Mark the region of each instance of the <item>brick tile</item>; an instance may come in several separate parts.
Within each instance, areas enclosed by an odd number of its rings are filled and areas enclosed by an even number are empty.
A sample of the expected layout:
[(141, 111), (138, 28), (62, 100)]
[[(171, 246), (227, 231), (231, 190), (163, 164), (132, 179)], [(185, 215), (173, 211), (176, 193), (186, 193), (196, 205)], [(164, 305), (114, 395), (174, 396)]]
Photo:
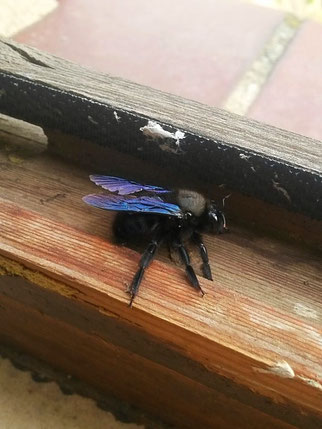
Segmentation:
[(15, 39), (81, 64), (169, 92), (212, 105), (220, 105), (227, 96), (245, 69), (252, 61), (283, 16), (282, 13), (232, 0), (187, 0), (183, 1), (163, 0), (124, 0), (120, 1), (102, 0), (61, 0), (59, 8), (40, 22), (16, 36)]
[(322, 53), (321, 49), (322, 31), (322, 25), (314, 22), (307, 22), (303, 26), (268, 81), (260, 96), (250, 110), (249, 116), (258, 120), (311, 137), (322, 140)]

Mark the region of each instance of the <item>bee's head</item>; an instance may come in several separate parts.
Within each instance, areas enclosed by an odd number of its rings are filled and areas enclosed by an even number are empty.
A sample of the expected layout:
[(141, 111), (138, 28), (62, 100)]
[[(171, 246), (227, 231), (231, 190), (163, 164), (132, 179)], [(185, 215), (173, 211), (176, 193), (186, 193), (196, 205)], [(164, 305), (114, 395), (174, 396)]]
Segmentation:
[(208, 212), (208, 220), (210, 228), (211, 231), (216, 233), (219, 234), (223, 233), (228, 232), (228, 229), (226, 223), (226, 219), (224, 214), (223, 211), (219, 210), (216, 205), (214, 201), (211, 201)]

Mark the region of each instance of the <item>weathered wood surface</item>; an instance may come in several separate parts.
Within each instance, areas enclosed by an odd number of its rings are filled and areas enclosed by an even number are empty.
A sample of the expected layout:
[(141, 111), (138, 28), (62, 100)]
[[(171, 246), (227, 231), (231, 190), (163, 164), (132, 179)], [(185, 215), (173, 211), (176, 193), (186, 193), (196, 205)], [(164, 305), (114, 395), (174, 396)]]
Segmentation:
[[(218, 427), (235, 427), (248, 416), (254, 427), (291, 427), (318, 428), (322, 418), (322, 346), (321, 257), (305, 248), (298, 247), (231, 225), (232, 233), (223, 237), (206, 236), (215, 282), (200, 279), (207, 294), (202, 300), (187, 284), (183, 270), (170, 262), (165, 248), (148, 271), (133, 309), (127, 308), (128, 297), (124, 291), (135, 271), (139, 256), (133, 249), (115, 246), (111, 241), (112, 214), (89, 207), (82, 203), (81, 196), (94, 190), (94, 185), (88, 181), (88, 172), (41, 151), (42, 137), (39, 143), (28, 151), (26, 141), (16, 146), (3, 141), (0, 153), (0, 268), (1, 272), (0, 339), (13, 343), (48, 361), (80, 376), (102, 388), (111, 389), (125, 398), (161, 415), (164, 410), (172, 421), (200, 422), (202, 427), (212, 427), (214, 420)], [(160, 385), (160, 398), (157, 402), (152, 393), (156, 384)], [(144, 395), (134, 390), (140, 379)], [(171, 394), (171, 386), (175, 386), (175, 393)]]
[[(107, 146), (171, 168), (178, 173), (190, 174), (194, 180), (200, 179), (209, 183), (225, 184), (229, 188), (308, 215), (318, 219), (322, 218), (322, 206), (321, 189), (322, 183), (321, 142), (291, 133), (210, 107), (117, 78), (94, 72), (11, 41), (1, 39), (0, 44), (0, 112), (40, 125), (45, 128), (54, 129), (86, 139), (103, 146)], [(156, 122), (158, 128), (146, 129), (150, 120)]]
[[(36, 286), (20, 278), (0, 275), (0, 341), (15, 346), (64, 371), (99, 388), (101, 392), (108, 393), (120, 397), (124, 400), (167, 421), (175, 424), (177, 428), (204, 428), (293, 429), (297, 427), (319, 428), (319, 418), (311, 416), (299, 417), (298, 411), (286, 405), (278, 405), (231, 381), (214, 373), (183, 354), (158, 341), (143, 331), (102, 310), (98, 312), (95, 308)], [(295, 424), (286, 423), (287, 419)]]

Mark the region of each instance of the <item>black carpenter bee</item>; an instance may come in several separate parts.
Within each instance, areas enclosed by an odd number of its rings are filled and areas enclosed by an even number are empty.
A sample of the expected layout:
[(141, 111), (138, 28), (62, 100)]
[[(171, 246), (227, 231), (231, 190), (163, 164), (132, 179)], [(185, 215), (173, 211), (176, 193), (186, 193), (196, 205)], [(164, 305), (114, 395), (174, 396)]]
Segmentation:
[(185, 267), (186, 273), (190, 282), (194, 288), (204, 295), (194, 270), (191, 265), (189, 256), (184, 243), (190, 240), (198, 246), (202, 262), (202, 269), (205, 278), (212, 280), (212, 276), (208, 258), (207, 250), (202, 240), (201, 233), (207, 231), (219, 234), (227, 231), (224, 212), (219, 210), (214, 201), (207, 199), (197, 192), (183, 189), (172, 191), (160, 187), (149, 185), (144, 185), (131, 181), (113, 176), (91, 175), (90, 178), (94, 183), (111, 192), (109, 195), (93, 194), (83, 197), (84, 202), (95, 207), (118, 212), (114, 222), (114, 234), (121, 239), (129, 239), (139, 237), (150, 237), (150, 241), (140, 260), (138, 269), (129, 288), (131, 306), (137, 293), (145, 271), (152, 261), (158, 248), (163, 241), (167, 241), (171, 247), (177, 251)]

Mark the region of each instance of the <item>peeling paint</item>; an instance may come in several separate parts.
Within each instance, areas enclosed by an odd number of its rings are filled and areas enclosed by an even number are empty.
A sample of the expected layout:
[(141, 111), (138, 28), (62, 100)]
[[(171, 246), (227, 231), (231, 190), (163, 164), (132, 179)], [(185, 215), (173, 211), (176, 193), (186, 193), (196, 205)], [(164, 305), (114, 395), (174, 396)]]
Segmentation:
[(247, 155), (243, 153), (240, 153), (239, 156), (241, 159), (249, 160), (250, 156), (251, 155)]
[(142, 131), (144, 135), (153, 139), (170, 139), (175, 140), (175, 143), (178, 147), (180, 144), (180, 140), (184, 138), (185, 134), (181, 131), (178, 130), (174, 133), (172, 133), (163, 129), (160, 124), (154, 121), (149, 120), (147, 125), (143, 127), (140, 128), (140, 131)]
[(306, 318), (318, 320), (319, 318), (317, 311), (305, 305), (300, 303), (296, 303), (294, 306), (294, 310), (297, 314)]
[(263, 368), (253, 367), (253, 370), (256, 372), (268, 374), (273, 374), (278, 376), (282, 378), (294, 378), (295, 376), (294, 370), (292, 368), (286, 361), (278, 361), (269, 367), (265, 369)]
[(117, 122), (119, 122), (121, 118), (120, 117), (115, 110), (113, 113), (115, 118)]
[(315, 380), (302, 376), (298, 376), (299, 380), (300, 379), (306, 384), (310, 386), (318, 389), (322, 391), (322, 384), (319, 382)]
[(279, 183), (272, 179), (272, 183), (274, 188), (279, 192), (283, 194), (286, 199), (290, 202), (291, 202), (291, 199), (289, 194), (286, 189), (282, 187)]

